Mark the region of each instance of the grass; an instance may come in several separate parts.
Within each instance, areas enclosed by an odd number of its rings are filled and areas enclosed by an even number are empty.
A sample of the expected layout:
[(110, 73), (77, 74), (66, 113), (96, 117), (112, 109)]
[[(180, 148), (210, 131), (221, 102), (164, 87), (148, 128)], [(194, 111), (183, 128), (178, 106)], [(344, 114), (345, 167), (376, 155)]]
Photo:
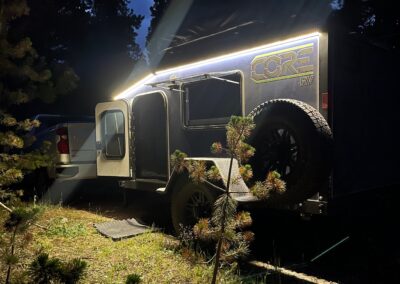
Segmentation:
[[(124, 283), (129, 274), (137, 274), (141, 276), (142, 283), (210, 283), (212, 276), (212, 264), (195, 264), (172, 249), (168, 249), (164, 244), (170, 240), (170, 236), (157, 232), (150, 232), (131, 238), (118, 241), (113, 241), (100, 235), (93, 226), (94, 223), (112, 220), (89, 212), (61, 207), (46, 206), (37, 224), (48, 227), (47, 231), (32, 226), (33, 239), (24, 250), (24, 256), (19, 266), (15, 268), (17, 274), (26, 269), (36, 254), (41, 251), (48, 253), (50, 257), (56, 257), (66, 261), (75, 258), (80, 258), (89, 263), (86, 275), (81, 283)], [(239, 277), (227, 269), (220, 273), (220, 279), (218, 283), (240, 283)], [(0, 283), (4, 283), (5, 269), (4, 264), (0, 263)], [(2, 224), (5, 217), (4, 212), (0, 212), (0, 220)]]

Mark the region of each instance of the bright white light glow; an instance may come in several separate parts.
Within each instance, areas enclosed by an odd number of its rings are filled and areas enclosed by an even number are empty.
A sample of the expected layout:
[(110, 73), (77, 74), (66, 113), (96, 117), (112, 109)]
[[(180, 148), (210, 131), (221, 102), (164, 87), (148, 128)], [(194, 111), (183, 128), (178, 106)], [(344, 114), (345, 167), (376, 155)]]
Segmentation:
[(149, 74), (140, 80), (135, 83), (127, 89), (122, 92), (113, 98), (116, 100), (124, 98), (128, 96), (132, 93), (134, 92), (134, 90), (145, 84), (150, 81), (150, 79), (154, 77), (154, 75), (153, 74)]
[(320, 32), (315, 32), (307, 34), (285, 40), (275, 42), (243, 50), (212, 58), (202, 60), (184, 65), (171, 68), (159, 71), (154, 74), (150, 74), (145, 77), (141, 80), (137, 82), (127, 89), (116, 96), (114, 100), (125, 98), (134, 92), (134, 90), (143, 85), (149, 82), (154, 76), (159, 75), (164, 75), (169, 73), (173, 73), (177, 71), (181, 72), (193, 68), (197, 68), (208, 64), (215, 63), (225, 60), (231, 59), (256, 52), (260, 50), (292, 42), (297, 41), (316, 36), (320, 36)]

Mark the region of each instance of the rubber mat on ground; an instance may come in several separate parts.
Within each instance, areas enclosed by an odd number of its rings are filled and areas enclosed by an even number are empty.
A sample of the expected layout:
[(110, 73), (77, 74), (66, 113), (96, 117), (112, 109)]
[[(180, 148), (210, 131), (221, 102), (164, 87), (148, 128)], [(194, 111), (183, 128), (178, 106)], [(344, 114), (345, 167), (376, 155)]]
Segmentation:
[(145, 225), (139, 224), (134, 218), (130, 218), (132, 219), (118, 220), (95, 224), (94, 225), (98, 232), (105, 236), (113, 239), (114, 240), (119, 240), (121, 239), (135, 236), (151, 230), (151, 228)]

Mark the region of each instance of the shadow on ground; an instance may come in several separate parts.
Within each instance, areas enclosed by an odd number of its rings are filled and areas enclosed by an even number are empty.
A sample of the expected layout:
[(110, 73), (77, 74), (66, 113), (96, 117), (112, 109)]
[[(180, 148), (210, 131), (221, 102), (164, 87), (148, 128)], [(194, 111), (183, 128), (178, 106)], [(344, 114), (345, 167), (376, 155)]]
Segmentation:
[(170, 207), (166, 198), (161, 194), (154, 192), (128, 190), (119, 188), (117, 182), (113, 180), (103, 180), (101, 183), (93, 184), (89, 186), (84, 186), (74, 193), (74, 197), (68, 202), (68, 206), (78, 209), (90, 211), (103, 216), (119, 220), (123, 219), (134, 218), (141, 223), (148, 225), (154, 224), (158, 227), (162, 228), (169, 232), (171, 229), (171, 225), (169, 209)]

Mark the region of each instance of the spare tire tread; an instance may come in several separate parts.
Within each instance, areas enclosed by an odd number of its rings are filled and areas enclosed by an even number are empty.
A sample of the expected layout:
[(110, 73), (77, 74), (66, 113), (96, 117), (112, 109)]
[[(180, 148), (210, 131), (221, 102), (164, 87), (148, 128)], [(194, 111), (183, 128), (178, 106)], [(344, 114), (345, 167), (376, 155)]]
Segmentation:
[(297, 106), (302, 109), (305, 113), (309, 115), (314, 124), (316, 130), (331, 139), (333, 136), (332, 132), (328, 124), (324, 118), (316, 109), (309, 105), (301, 101), (296, 100), (292, 99), (276, 99), (269, 101), (265, 102), (257, 106), (257, 107), (248, 115), (254, 119), (257, 116), (268, 106), (272, 104), (280, 104), (284, 103), (291, 104)]
[[(259, 105), (248, 115), (254, 119), (256, 126), (254, 134), (250, 139), (250, 144), (256, 148), (256, 156), (258, 148), (262, 147), (266, 129), (268, 129), (278, 121), (285, 123), (289, 123), (290, 127), (298, 136), (303, 146), (307, 148), (307, 162), (302, 162), (301, 167), (307, 169), (303, 170), (297, 170), (288, 180), (288, 189), (286, 194), (280, 198), (279, 197), (273, 198), (271, 203), (291, 204), (301, 202), (312, 195), (319, 191), (326, 182), (329, 176), (331, 168), (331, 156), (333, 141), (333, 134), (327, 122), (320, 112), (311, 106), (304, 102), (292, 99), (275, 99), (263, 103)], [(254, 157), (255, 167), (253, 171), (259, 171), (258, 180), (264, 174), (263, 170), (257, 170), (259, 158)], [(313, 146), (320, 150), (313, 151)], [(269, 119), (272, 119), (271, 125)]]

